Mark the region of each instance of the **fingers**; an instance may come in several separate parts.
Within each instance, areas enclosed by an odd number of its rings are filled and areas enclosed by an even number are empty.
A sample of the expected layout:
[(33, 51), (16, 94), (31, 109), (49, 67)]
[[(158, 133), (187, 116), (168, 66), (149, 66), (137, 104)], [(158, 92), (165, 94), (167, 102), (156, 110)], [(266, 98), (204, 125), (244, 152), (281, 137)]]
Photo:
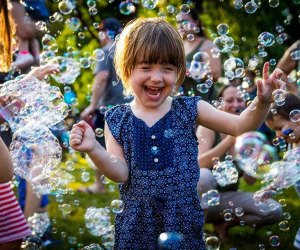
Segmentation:
[(70, 133), (70, 143), (71, 147), (75, 147), (81, 144), (81, 143), (83, 139), (84, 132), (84, 128), (80, 125), (78, 124), (74, 124), (72, 129)]
[(270, 76), (269, 74), (269, 70), (270, 66), (269, 62), (266, 62), (263, 67), (263, 80), (266, 81), (267, 81)]
[(286, 88), (286, 82), (285, 82), (280, 79), (275, 79), (274, 82), (277, 88), (279, 88), (285, 90)]
[(283, 73), (281, 69), (277, 68), (276, 67), (270, 76), (271, 77), (276, 79), (280, 79), (282, 77)]
[(260, 80), (257, 80), (257, 95), (260, 96), (260, 95), (263, 91), (263, 84), (262, 80), (258, 79)]
[(85, 130), (89, 128), (93, 129), (91, 127), (88, 123), (83, 120), (82, 120), (76, 124), (73, 125), (73, 128), (77, 126), (78, 126), (84, 129)]

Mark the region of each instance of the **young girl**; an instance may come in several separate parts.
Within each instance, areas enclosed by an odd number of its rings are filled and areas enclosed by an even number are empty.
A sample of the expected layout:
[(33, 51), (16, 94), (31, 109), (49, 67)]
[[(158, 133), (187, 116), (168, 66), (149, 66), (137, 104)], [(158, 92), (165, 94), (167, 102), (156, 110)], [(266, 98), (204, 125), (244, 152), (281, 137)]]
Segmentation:
[(115, 249), (158, 249), (157, 241), (160, 234), (164, 232), (176, 232), (182, 236), (181, 246), (176, 249), (205, 249), (202, 230), (204, 217), (197, 194), (196, 188), (199, 177), (199, 169), (197, 161), (197, 139), (195, 135), (195, 126), (199, 124), (224, 133), (236, 136), (250, 130), (255, 130), (263, 120), (272, 101), (272, 91), (280, 86), (284, 88), (284, 83), (279, 80), (281, 74), (280, 70), (276, 70), (269, 76), (269, 63), (265, 64), (263, 72), (263, 81), (258, 81), (258, 98), (239, 116), (220, 111), (198, 97), (172, 97), (173, 92), (183, 80), (186, 72), (184, 51), (181, 37), (175, 28), (167, 22), (158, 18), (152, 18), (146, 19), (140, 18), (127, 25), (121, 34), (116, 46), (115, 63), (116, 69), (127, 93), (133, 94), (134, 99), (130, 104), (117, 106), (109, 110), (106, 114), (105, 133), (107, 152), (96, 141), (92, 128), (84, 120), (73, 126), (70, 138), (70, 144), (75, 150), (87, 153), (102, 173), (112, 180), (121, 183), (120, 189), (121, 197), (125, 205), (124, 211), (116, 217)]

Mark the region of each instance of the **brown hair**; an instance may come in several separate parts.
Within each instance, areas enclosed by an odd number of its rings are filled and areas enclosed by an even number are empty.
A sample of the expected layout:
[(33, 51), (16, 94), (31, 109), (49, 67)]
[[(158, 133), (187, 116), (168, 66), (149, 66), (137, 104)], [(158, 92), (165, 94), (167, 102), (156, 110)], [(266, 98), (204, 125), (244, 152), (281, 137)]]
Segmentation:
[(0, 37), (1, 37), (0, 42), (0, 72), (4, 72), (8, 71), (12, 61), (12, 47), (13, 42), (12, 41), (13, 35), (15, 32), (15, 26), (9, 11), (8, 8), (8, 4), (7, 0), (1, 0), (0, 3)]
[(277, 106), (274, 102), (272, 105), (270, 111), (267, 116), (266, 120), (272, 120), (275, 115), (279, 115), (283, 117), (284, 119), (289, 120), (291, 120), (290, 119), (289, 115), (291, 111), (296, 109), (300, 109), (300, 99), (296, 95), (289, 93), (286, 96), (284, 105), (280, 106)]
[(127, 24), (120, 36), (117, 42), (114, 60), (116, 71), (124, 86), (125, 94), (130, 94), (132, 91), (130, 85), (130, 76), (135, 66), (140, 63), (149, 63), (170, 64), (176, 67), (178, 71), (177, 83), (181, 84), (185, 77), (186, 72), (184, 48), (181, 37), (177, 30), (170, 24), (164, 20), (159, 18), (139, 18)]

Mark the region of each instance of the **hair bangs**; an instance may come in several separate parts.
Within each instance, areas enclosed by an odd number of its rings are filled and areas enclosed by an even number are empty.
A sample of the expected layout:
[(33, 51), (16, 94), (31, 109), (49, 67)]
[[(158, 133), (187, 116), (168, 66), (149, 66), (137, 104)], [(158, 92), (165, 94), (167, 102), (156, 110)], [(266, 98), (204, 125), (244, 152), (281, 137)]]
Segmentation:
[(180, 56), (181, 52), (178, 45), (176, 40), (169, 36), (171, 32), (167, 30), (163, 29), (157, 24), (156, 26), (152, 27), (151, 31), (148, 30), (147, 36), (142, 36), (142, 39), (138, 42), (134, 60), (136, 64), (144, 63), (149, 64), (165, 64), (165, 65), (169, 64), (174, 66), (178, 68), (178, 69), (182, 67), (182, 60)]

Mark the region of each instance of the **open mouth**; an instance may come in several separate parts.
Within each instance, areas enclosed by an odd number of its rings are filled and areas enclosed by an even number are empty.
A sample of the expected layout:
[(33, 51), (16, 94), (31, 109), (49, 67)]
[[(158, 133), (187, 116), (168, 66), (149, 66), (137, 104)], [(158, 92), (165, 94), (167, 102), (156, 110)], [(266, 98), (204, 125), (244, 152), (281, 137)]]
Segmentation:
[(159, 98), (162, 91), (162, 88), (155, 87), (145, 86), (145, 90), (148, 96), (149, 97), (153, 99), (155, 99)]

